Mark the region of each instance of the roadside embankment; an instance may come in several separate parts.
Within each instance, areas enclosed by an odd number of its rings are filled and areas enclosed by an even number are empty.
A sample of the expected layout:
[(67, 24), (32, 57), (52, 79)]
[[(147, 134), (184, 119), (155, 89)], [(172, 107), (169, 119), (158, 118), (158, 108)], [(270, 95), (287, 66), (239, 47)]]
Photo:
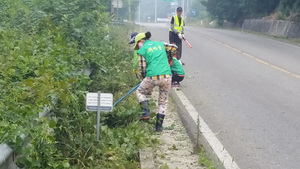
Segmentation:
[(300, 38), (300, 23), (293, 22), (289, 21), (277, 20), (272, 20), (254, 19), (245, 19), (242, 25), (242, 29), (247, 30), (264, 33), (267, 34), (275, 36), (293, 38)]

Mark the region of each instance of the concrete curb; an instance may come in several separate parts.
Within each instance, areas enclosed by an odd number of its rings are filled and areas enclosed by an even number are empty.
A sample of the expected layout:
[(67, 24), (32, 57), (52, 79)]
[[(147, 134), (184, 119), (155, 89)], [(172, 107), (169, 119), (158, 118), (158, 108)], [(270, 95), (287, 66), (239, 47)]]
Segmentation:
[[(4, 144), (0, 144), (0, 169), (16, 169), (17, 167), (13, 161), (14, 156), (13, 151), (8, 145)], [(11, 162), (6, 162), (9, 161)]]
[(153, 157), (152, 148), (148, 147), (147, 148), (139, 149), (139, 155), (140, 159), (141, 169), (155, 169), (154, 161)]
[(216, 164), (216, 168), (229, 169), (239, 169), (238, 165), (235, 163), (234, 158), (230, 156), (230, 155), (214, 134), (208, 126), (200, 115), (192, 105), (180, 89), (181, 88), (173, 88), (170, 93), (170, 96), (175, 100), (180, 118), (193, 144), (203, 146), (204, 150), (209, 154), (211, 158)]

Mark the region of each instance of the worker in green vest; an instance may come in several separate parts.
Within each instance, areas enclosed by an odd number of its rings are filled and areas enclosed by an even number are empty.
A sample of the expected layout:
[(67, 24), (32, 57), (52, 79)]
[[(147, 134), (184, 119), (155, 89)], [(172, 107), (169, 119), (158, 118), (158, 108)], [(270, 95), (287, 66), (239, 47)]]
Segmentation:
[[(182, 39), (184, 39), (184, 30), (183, 26), (185, 26), (185, 23), (183, 17), (181, 16), (182, 12), (182, 8), (180, 7), (179, 7), (175, 10), (177, 11), (177, 15), (174, 15), (171, 20), (171, 25), (169, 33), (169, 42), (172, 44), (176, 44), (177, 48), (178, 46), (177, 53), (177, 59), (180, 60), (181, 60), (182, 52)], [(183, 61), (182, 64), (184, 65)]]
[(159, 94), (158, 103), (159, 109), (157, 114), (156, 127), (156, 131), (162, 131), (162, 124), (164, 120), (166, 112), (166, 106), (169, 92), (171, 88), (172, 73), (168, 61), (168, 59), (164, 44), (163, 42), (153, 41), (149, 40), (152, 33), (149, 32), (145, 33), (139, 33), (135, 38), (135, 42), (134, 49), (138, 49), (138, 62), (139, 72), (143, 78), (142, 82), (136, 92), (138, 100), (141, 106), (143, 113), (140, 118), (142, 120), (146, 120), (150, 119), (150, 115), (149, 104), (148, 100), (146, 97), (146, 93), (151, 93), (153, 88), (158, 85), (159, 89)]
[(180, 62), (174, 57), (173, 58), (172, 66), (171, 64), (170, 66), (172, 73), (172, 87), (180, 87), (180, 82), (184, 79), (185, 73), (183, 68)]
[(176, 45), (167, 43), (164, 43), (165, 47), (165, 50), (167, 54), (169, 64), (171, 69), (172, 75), (172, 81), (171, 86), (174, 87), (179, 87), (180, 85), (180, 83), (184, 78), (185, 73), (181, 63), (180, 62), (175, 56), (176, 56), (177, 50), (178, 47)]

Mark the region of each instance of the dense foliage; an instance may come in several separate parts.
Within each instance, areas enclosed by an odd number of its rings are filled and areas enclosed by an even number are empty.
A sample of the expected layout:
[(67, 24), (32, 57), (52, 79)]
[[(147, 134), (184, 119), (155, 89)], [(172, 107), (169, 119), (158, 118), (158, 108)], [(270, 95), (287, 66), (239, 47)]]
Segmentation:
[(201, 2), (206, 6), (206, 7), (209, 14), (211, 18), (221, 21), (226, 20), (231, 21), (235, 23), (244, 19), (253, 18), (259, 18), (270, 15), (275, 12), (279, 12), (279, 16), (274, 19), (285, 19), (295, 21), (300, 21), (300, 0), (265, 0), (261, 1), (257, 0), (221, 0), (223, 1), (215, 0), (205, 0)]
[(280, 3), (279, 8), (281, 12), (282, 12), (284, 16), (290, 17), (291, 20), (300, 21), (300, 0), (280, 0)]
[[(108, 9), (100, 4), (107, 4), (108, 0), (83, 0), (0, 0), (0, 6), (0, 124), (0, 143), (4, 142), (10, 145), (18, 155), (17, 163), (19, 167), (33, 168), (138, 168), (138, 159), (137, 152), (139, 146), (151, 143), (150, 124), (144, 124), (137, 121), (139, 109), (134, 96), (127, 98), (126, 103), (122, 103), (111, 113), (102, 113), (101, 142), (95, 141), (95, 131), (96, 117), (95, 112), (85, 112), (85, 95), (87, 91), (95, 92), (99, 90), (113, 93), (115, 98), (119, 98), (139, 82), (132, 75), (131, 59), (132, 55), (126, 44), (129, 27), (120, 28), (110, 26)], [(51, 118), (39, 118), (39, 113), (48, 109)], [(89, 78), (83, 74), (87, 68), (93, 71)], [(23, 142), (28, 143), (23, 148)]]
[(187, 14), (187, 18), (190, 19), (203, 19), (207, 18), (207, 12), (205, 6), (200, 2), (202, 1), (192, 1), (190, 0), (189, 3), (189, 7), (190, 11), (186, 11), (188, 12)]

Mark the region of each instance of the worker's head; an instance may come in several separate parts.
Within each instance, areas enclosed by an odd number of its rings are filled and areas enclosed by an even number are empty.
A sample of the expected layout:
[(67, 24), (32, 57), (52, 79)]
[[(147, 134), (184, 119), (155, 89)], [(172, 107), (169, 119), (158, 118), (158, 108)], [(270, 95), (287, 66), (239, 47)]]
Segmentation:
[(151, 33), (149, 32), (145, 32), (147, 33), (140, 33), (135, 36), (135, 41), (134, 50), (136, 50), (140, 49), (143, 45), (146, 39), (147, 40), (151, 38)]
[(181, 16), (182, 12), (182, 7), (179, 7), (175, 10), (177, 11), (177, 15), (180, 16)]
[(138, 33), (137, 32), (133, 32), (135, 33), (132, 33), (130, 39), (129, 44), (133, 44), (135, 42), (135, 38)]

